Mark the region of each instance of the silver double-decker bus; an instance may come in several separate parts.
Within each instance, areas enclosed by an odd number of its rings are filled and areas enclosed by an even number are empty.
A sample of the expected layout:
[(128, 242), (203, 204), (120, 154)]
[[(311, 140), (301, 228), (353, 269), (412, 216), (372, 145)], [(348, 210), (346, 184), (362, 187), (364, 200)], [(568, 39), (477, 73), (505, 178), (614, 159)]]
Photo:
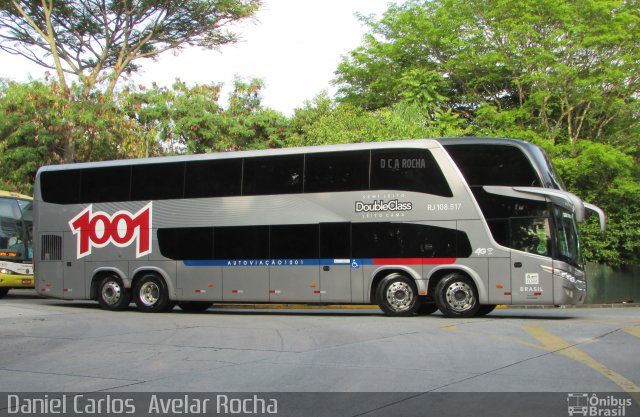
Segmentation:
[(237, 152), (50, 166), (39, 169), (34, 189), (34, 255), (37, 290), (44, 296), (68, 299), (95, 299), (106, 309), (123, 310), (133, 301), (142, 312), (164, 312), (177, 305), (188, 311), (205, 310), (214, 303), (265, 303), (378, 304), (387, 315), (402, 316), (439, 311), (450, 317), (468, 317), (490, 313), (497, 304), (559, 305), (584, 303), (586, 287), (576, 223), (585, 217), (584, 202), (564, 190), (537, 185), (469, 185), (448, 151), (436, 140), (403, 141)]

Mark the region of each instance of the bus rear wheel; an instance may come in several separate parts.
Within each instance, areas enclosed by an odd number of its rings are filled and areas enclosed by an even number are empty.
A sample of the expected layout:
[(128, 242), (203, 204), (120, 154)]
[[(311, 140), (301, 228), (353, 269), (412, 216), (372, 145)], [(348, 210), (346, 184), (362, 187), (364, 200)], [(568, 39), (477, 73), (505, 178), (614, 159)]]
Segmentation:
[(458, 273), (452, 273), (442, 278), (438, 283), (436, 287), (436, 303), (440, 311), (447, 317), (459, 317), (463, 318), (472, 317), (476, 314), (480, 306), (476, 287), (472, 280), (465, 275)]
[(160, 277), (154, 274), (148, 274), (137, 280), (134, 286), (134, 300), (139, 311), (144, 312), (163, 312), (171, 310), (175, 304), (169, 299), (168, 290), (165, 281)]
[(385, 314), (389, 316), (410, 316), (415, 314), (419, 306), (419, 299), (417, 289), (413, 280), (402, 274), (393, 273), (383, 279), (378, 287), (377, 294), (378, 305)]
[(106, 310), (117, 311), (125, 310), (128, 306), (131, 300), (131, 292), (125, 288), (120, 278), (114, 275), (109, 275), (101, 280), (98, 288), (97, 299), (100, 306)]

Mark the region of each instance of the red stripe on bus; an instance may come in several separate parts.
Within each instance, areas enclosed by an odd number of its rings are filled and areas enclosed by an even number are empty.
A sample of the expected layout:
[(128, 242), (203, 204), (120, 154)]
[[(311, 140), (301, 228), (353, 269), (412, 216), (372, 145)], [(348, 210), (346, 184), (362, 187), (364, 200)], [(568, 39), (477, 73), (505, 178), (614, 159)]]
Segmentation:
[(457, 258), (374, 258), (372, 260), (374, 265), (387, 265), (391, 264), (412, 265), (430, 265), (453, 264), (456, 262)]

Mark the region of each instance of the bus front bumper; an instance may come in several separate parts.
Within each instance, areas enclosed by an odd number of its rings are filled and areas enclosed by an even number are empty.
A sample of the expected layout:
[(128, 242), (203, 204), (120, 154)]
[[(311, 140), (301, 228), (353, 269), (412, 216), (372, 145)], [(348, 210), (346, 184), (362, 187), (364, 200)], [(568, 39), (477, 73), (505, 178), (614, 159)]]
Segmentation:
[(0, 287), (9, 288), (28, 288), (26, 289), (34, 288), (34, 278), (31, 276), (16, 274), (0, 274)]
[(559, 270), (555, 270), (553, 274), (554, 284), (554, 305), (579, 305), (584, 303), (586, 299), (587, 282), (584, 276), (578, 277), (570, 273)]

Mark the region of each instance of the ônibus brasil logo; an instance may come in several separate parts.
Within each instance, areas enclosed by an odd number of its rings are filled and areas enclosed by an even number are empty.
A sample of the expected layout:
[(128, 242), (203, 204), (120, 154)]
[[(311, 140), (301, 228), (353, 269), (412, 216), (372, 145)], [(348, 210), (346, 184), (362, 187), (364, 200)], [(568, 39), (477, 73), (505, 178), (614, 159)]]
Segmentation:
[(111, 243), (118, 247), (126, 247), (136, 241), (136, 258), (143, 257), (151, 252), (151, 233), (152, 203), (150, 202), (134, 214), (124, 210), (119, 210), (111, 215), (102, 211), (93, 212), (93, 205), (89, 206), (68, 222), (70, 227), (77, 238), (77, 258), (81, 258), (92, 253), (92, 248), (102, 248)]

